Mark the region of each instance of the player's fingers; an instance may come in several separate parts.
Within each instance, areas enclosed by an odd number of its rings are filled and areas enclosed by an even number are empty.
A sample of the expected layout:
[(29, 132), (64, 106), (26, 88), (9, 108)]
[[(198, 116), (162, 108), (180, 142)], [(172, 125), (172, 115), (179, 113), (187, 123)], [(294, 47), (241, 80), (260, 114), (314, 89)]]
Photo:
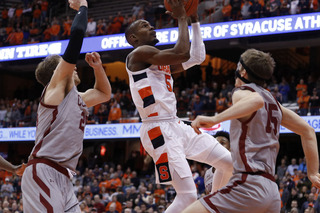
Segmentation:
[(201, 134), (201, 132), (197, 126), (195, 125), (193, 126), (192, 124), (192, 127), (197, 134)]
[(22, 164), (20, 168), (16, 170), (16, 174), (19, 176), (22, 176), (25, 170), (27, 165), (26, 164)]

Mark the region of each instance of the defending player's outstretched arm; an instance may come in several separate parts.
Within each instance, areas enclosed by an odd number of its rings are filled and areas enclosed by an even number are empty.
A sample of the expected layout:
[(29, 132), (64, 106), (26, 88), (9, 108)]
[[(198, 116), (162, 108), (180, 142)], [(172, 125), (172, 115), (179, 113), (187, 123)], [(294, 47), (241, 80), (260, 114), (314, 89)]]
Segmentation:
[(85, 57), (86, 62), (94, 69), (95, 80), (95, 84), (93, 89), (89, 89), (84, 93), (80, 93), (81, 96), (85, 103), (86, 103), (87, 107), (90, 107), (106, 101), (110, 100), (111, 96), (111, 86), (102, 64), (102, 62), (99, 53), (95, 52), (91, 52), (93, 53), (87, 53)]
[(73, 80), (75, 68), (80, 52), (82, 45), (84, 36), (86, 31), (87, 23), (87, 0), (69, 0), (70, 7), (78, 11), (73, 21), (71, 28), (71, 33), (69, 42), (65, 52), (55, 70), (46, 91), (45, 98), (45, 103), (52, 105), (59, 105), (62, 101), (67, 93), (72, 89), (75, 84), (74, 80)]
[(320, 184), (319, 163), (319, 158), (317, 145), (317, 141), (314, 129), (303, 119), (292, 111), (282, 106), (281, 105), (281, 109), (283, 114), (281, 125), (285, 127), (299, 135), (300, 135), (303, 149), (306, 158), (307, 164), (307, 171), (309, 180), (318, 188), (320, 188)]

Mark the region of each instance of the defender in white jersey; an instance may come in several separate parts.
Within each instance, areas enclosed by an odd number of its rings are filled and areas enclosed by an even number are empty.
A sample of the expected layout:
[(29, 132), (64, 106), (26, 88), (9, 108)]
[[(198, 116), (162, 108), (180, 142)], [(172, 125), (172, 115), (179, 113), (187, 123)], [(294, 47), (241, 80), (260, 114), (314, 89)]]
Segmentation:
[(211, 126), (226, 120), (231, 120), (230, 131), (230, 138), (231, 152), (233, 161), (234, 173), (226, 187), (224, 187), (210, 195), (205, 196), (188, 207), (183, 213), (204, 213), (208, 212), (225, 213), (276, 213), (280, 212), (281, 202), (277, 184), (274, 181), (276, 159), (279, 148), (279, 136), (280, 124), (285, 127), (300, 135), (305, 155), (307, 160), (308, 176), (315, 186), (320, 187), (320, 175), (318, 172), (319, 165), (318, 156), (317, 142), (314, 129), (295, 113), (279, 104), (269, 91), (265, 90), (262, 86), (265, 81), (271, 78), (274, 69), (275, 63), (273, 59), (269, 54), (253, 49), (249, 49), (241, 55), (236, 74), (235, 90), (232, 97), (233, 106), (214, 117), (198, 116), (192, 123), (194, 130), (200, 134), (199, 128)]
[(75, 169), (82, 151), (84, 130), (88, 114), (88, 107), (110, 100), (111, 94), (111, 88), (100, 59), (100, 55), (95, 52), (86, 54), (85, 60), (93, 68), (96, 81), (94, 87), (88, 90), (84, 93), (78, 93), (76, 86), (81, 82), (76, 71), (76, 63), (79, 56), (81, 47), (87, 24), (87, 4), (86, 0), (69, 0), (70, 7), (78, 11), (71, 28), (71, 37), (63, 57), (56, 55), (49, 56), (42, 61), (38, 66), (36, 70), (36, 77), (38, 82), (45, 86), (41, 97), (37, 115), (37, 126), (35, 144), (28, 161), (27, 167), (24, 172), (22, 180), (22, 187), (24, 210), (25, 213), (81, 212), (78, 203), (78, 201), (73, 191), (73, 185), (70, 179)]
[(171, 74), (187, 69), (192, 66), (202, 63), (205, 57), (205, 48), (202, 40), (199, 23), (196, 15), (192, 16), (192, 40), (190, 48), (187, 18), (183, 5), (183, 0), (167, 0), (171, 4), (172, 12), (172, 16), (178, 19), (179, 31), (179, 36), (177, 42), (174, 47), (170, 49), (160, 50), (154, 47), (158, 41), (153, 27), (146, 20), (138, 20), (128, 27), (126, 34), (127, 41), (135, 48), (127, 57), (126, 62), (126, 66), (129, 77), (132, 97), (142, 119), (142, 126), (140, 130), (141, 141), (145, 149), (151, 156), (155, 162), (156, 178), (157, 183), (168, 184), (172, 184), (176, 190), (177, 194), (173, 202), (165, 213), (176, 213), (180, 212), (190, 204), (197, 199), (196, 187), (186, 158), (206, 163), (215, 167), (217, 170), (214, 177), (214, 185), (218, 187), (225, 185), (232, 174), (232, 165), (230, 153), (211, 136), (207, 134), (197, 135), (190, 126), (183, 123), (176, 115), (176, 99), (173, 90), (173, 80)]

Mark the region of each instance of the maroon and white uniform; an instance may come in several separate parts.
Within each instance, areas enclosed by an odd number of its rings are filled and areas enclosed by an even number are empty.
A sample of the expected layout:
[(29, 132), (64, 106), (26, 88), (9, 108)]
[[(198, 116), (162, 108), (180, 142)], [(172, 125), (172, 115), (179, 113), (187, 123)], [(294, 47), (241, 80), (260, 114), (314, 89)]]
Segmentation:
[(83, 140), (84, 130), (88, 114), (88, 110), (77, 90), (75, 85), (64, 99), (58, 106), (48, 105), (43, 102), (43, 94), (38, 109), (35, 145), (32, 151), (28, 165), (23, 175), (22, 182), (22, 187), (24, 207), (24, 212), (76, 212), (80, 212), (77, 199), (72, 189), (73, 186), (70, 180), (70, 171), (75, 171), (78, 161), (83, 149)]
[[(280, 125), (282, 118), (282, 113), (279, 105), (270, 92), (252, 83), (244, 85), (237, 89), (248, 90), (259, 93), (264, 100), (265, 106), (257, 111), (245, 122), (241, 122), (237, 119), (231, 121), (230, 130), (230, 138), (231, 152), (233, 161), (234, 173), (227, 186), (212, 194), (200, 199), (200, 202), (211, 212), (231, 213), (240, 212), (260, 213), (265, 212), (280, 212), (280, 197), (277, 185), (274, 180), (276, 160), (279, 148), (279, 144), (278, 140), (279, 136)], [(250, 205), (246, 202), (251, 199)]]

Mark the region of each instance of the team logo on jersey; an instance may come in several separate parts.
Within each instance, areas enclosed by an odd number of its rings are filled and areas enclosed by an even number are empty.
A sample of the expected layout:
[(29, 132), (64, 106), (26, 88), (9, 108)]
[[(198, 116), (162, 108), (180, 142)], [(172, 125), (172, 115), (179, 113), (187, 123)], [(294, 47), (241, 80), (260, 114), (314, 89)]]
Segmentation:
[(161, 71), (166, 73), (167, 74), (171, 74), (170, 65), (158, 65), (158, 69), (161, 70)]
[(165, 182), (173, 180), (172, 179), (170, 171), (168, 162), (168, 158), (167, 153), (163, 153), (160, 157), (156, 163), (156, 166), (158, 173), (160, 183)]

